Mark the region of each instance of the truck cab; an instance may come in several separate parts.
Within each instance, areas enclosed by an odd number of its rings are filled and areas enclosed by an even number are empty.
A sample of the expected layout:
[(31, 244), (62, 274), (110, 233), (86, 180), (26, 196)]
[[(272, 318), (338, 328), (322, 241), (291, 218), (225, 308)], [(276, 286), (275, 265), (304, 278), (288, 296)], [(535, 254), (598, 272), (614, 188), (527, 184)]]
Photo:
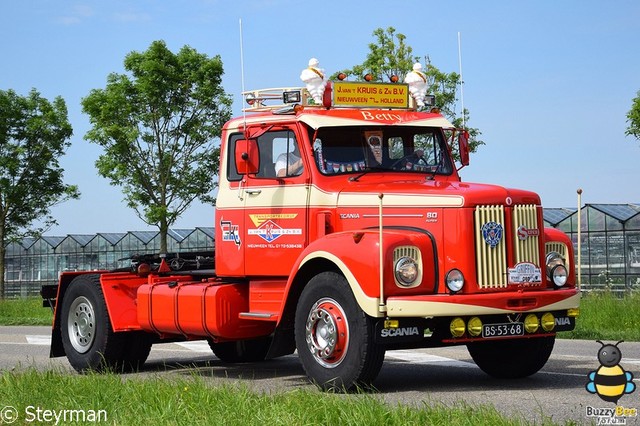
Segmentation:
[(243, 93), (248, 104), (243, 115), (223, 125), (215, 222), (216, 253), (137, 257), (127, 270), (61, 274), (60, 284), (43, 292), (55, 307), (51, 356), (66, 356), (78, 371), (141, 367), (153, 342), (181, 339), (207, 339), (215, 355), (227, 362), (256, 361), (297, 352), (309, 379), (324, 389), (347, 389), (372, 383), (380, 370), (386, 350), (465, 344), (476, 364), (489, 375), (511, 379), (531, 375), (543, 367), (551, 353), (557, 331), (573, 330), (579, 311), (580, 292), (576, 285), (572, 241), (557, 229), (544, 229), (540, 197), (533, 192), (486, 184), (462, 182), (458, 171), (469, 163), (468, 132), (455, 127), (430, 105), (423, 84), (326, 81), (320, 72), (306, 86), (263, 89)]

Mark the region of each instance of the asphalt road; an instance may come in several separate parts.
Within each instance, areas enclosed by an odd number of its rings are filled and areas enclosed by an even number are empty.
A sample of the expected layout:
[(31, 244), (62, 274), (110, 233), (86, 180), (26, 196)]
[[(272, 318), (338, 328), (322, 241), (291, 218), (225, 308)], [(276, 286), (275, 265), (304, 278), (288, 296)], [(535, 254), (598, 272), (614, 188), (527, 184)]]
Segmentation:
[[(497, 380), (486, 375), (473, 363), (465, 347), (394, 351), (387, 351), (384, 365), (375, 383), (378, 396), (393, 405), (398, 403), (419, 406), (438, 404), (491, 404), (506, 415), (518, 415), (538, 423), (544, 418), (560, 422), (572, 420), (578, 423), (597, 423), (598, 418), (587, 415), (588, 408), (616, 408), (615, 404), (603, 400), (587, 391), (588, 373), (601, 367), (596, 356), (601, 344), (592, 341), (558, 340), (550, 360), (540, 372), (526, 379), (512, 380)], [(224, 365), (210, 351), (205, 341), (191, 342), (154, 345), (150, 356), (142, 372), (135, 374), (192, 375), (195, 371), (214, 383), (242, 382), (258, 391), (289, 390), (297, 388), (316, 389), (307, 380), (296, 354), (259, 363), (236, 365)], [(12, 370), (33, 367), (39, 369), (59, 368), (76, 375), (64, 358), (49, 359), (49, 327), (0, 327), (0, 370)], [(640, 342), (625, 342), (619, 345), (622, 355), (620, 366), (640, 379)], [(640, 389), (622, 396), (617, 405), (640, 410)], [(640, 417), (624, 417), (613, 420), (625, 420), (627, 424), (640, 424)]]

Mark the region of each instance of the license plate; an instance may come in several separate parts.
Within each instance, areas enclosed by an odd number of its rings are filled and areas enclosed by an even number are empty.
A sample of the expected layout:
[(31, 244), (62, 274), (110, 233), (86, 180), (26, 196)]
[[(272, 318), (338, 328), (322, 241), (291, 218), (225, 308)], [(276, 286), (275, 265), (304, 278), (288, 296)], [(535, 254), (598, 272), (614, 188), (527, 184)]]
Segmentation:
[(525, 262), (517, 264), (514, 268), (508, 268), (508, 279), (510, 284), (519, 284), (542, 283), (542, 278), (541, 269), (535, 266), (534, 264)]
[(493, 338), (515, 336), (519, 336), (524, 335), (524, 326), (522, 322), (512, 322), (514, 323), (509, 323), (487, 324), (483, 325), (482, 332), (482, 338)]

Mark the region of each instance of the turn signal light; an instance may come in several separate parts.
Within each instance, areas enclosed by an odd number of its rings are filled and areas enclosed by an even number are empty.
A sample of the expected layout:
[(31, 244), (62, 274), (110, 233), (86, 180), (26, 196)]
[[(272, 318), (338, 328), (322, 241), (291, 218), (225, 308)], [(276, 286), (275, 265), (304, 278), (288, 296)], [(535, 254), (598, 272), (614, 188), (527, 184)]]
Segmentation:
[(571, 308), (567, 310), (567, 316), (570, 317), (578, 317), (580, 312), (580, 309), (578, 308)]

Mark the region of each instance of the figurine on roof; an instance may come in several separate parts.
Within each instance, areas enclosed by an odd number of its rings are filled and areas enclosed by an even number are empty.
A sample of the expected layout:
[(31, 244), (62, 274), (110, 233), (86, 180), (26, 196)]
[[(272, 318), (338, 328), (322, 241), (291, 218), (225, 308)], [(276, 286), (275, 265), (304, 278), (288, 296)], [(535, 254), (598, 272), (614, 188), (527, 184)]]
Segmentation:
[(425, 105), (424, 100), (427, 90), (428, 86), (427, 81), (426, 74), (422, 72), (422, 65), (418, 62), (413, 65), (413, 70), (407, 74), (404, 80), (409, 86), (409, 90), (412, 96), (415, 100), (418, 107), (422, 107)]
[(306, 85), (307, 90), (316, 104), (322, 104), (323, 94), (327, 83), (324, 70), (318, 67), (319, 61), (315, 58), (311, 58), (308, 63), (308, 67), (302, 71), (300, 78)]

